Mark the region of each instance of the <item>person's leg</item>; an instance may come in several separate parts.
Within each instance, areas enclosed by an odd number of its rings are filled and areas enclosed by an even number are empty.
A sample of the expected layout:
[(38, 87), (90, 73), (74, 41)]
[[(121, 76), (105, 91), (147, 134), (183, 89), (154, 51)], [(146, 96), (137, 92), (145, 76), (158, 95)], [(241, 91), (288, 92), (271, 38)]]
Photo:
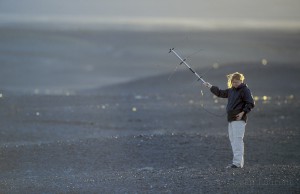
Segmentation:
[(232, 122), (229, 122), (228, 125), (228, 134), (231, 146), (232, 150), (232, 153), (234, 153), (234, 140), (233, 135)]
[(246, 123), (243, 121), (233, 121), (232, 123), (231, 121), (232, 129), (232, 137), (233, 141), (232, 141), (233, 159), (233, 164), (237, 166), (242, 168), (244, 165), (244, 144), (243, 140), (244, 136)]
[(233, 137), (232, 134), (232, 125), (230, 121), (228, 124), (228, 133), (230, 142), (231, 142)]

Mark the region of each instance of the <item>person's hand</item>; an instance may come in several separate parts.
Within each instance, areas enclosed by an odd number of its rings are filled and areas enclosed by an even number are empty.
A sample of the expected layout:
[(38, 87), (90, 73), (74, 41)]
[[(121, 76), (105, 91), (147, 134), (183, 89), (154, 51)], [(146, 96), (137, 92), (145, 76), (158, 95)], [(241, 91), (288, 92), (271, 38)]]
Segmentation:
[(244, 112), (242, 112), (236, 115), (236, 119), (237, 121), (241, 120), (244, 114)]
[(205, 82), (202, 84), (206, 87), (211, 88), (213, 86), (209, 83), (207, 82)]

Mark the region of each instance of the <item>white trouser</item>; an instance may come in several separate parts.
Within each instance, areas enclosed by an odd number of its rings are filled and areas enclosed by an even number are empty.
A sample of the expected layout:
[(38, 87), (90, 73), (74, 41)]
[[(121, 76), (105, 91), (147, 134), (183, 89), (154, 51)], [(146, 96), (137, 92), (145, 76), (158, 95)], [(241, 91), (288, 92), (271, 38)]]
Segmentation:
[(229, 122), (228, 128), (229, 136), (233, 153), (233, 160), (232, 164), (242, 168), (244, 164), (244, 144), (243, 140), (244, 136), (246, 123), (243, 121), (231, 121), (233, 122)]

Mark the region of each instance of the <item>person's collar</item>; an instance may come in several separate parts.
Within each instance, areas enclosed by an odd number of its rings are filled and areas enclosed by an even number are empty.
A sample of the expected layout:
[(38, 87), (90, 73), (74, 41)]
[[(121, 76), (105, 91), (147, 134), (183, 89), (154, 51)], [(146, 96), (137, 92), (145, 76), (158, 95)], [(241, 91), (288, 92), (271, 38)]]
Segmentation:
[(236, 89), (238, 90), (246, 86), (246, 84), (245, 83), (241, 83)]

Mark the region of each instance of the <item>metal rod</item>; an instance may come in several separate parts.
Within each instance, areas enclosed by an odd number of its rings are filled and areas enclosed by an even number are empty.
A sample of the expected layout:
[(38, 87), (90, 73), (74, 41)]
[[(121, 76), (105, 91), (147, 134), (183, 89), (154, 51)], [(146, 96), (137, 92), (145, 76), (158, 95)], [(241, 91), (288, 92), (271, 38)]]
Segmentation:
[(170, 49), (169, 52), (170, 54), (171, 52), (175, 54), (177, 57), (178, 58), (180, 59), (181, 63), (179, 64), (183, 64), (182, 63), (186, 65), (190, 70), (190, 71), (196, 75), (198, 79), (199, 80), (200, 80), (204, 83), (205, 83), (205, 79), (204, 81), (201, 76), (199, 76), (197, 72), (196, 72), (186, 63), (186, 59), (182, 59), (179, 55), (180, 54), (176, 54), (178, 53), (174, 50), (174, 48)]

